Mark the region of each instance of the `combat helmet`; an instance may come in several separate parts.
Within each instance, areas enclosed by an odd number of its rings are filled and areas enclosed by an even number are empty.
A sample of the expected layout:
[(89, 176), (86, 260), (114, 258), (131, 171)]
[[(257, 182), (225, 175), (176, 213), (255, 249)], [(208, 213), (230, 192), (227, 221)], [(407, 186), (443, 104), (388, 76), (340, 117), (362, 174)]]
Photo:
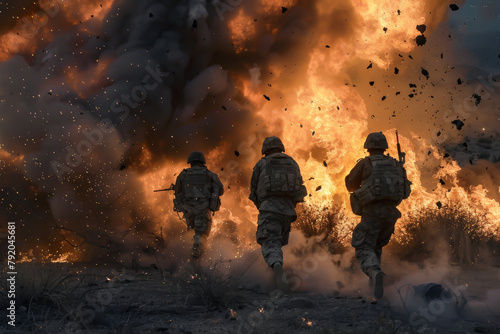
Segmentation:
[(367, 149), (384, 149), (382, 150), (388, 149), (388, 144), (385, 135), (381, 132), (373, 132), (375, 133), (371, 133), (368, 135), (364, 144), (364, 148)]
[(271, 149), (276, 148), (282, 151), (283, 152), (285, 152), (285, 148), (282, 142), (279, 137), (274, 136), (270, 136), (272, 137), (267, 137), (264, 141), (262, 147), (262, 151), (261, 151), (263, 155), (268, 151)]
[(194, 162), (201, 162), (206, 165), (206, 161), (203, 153), (198, 151), (194, 151), (189, 154), (187, 162), (188, 163), (190, 164)]

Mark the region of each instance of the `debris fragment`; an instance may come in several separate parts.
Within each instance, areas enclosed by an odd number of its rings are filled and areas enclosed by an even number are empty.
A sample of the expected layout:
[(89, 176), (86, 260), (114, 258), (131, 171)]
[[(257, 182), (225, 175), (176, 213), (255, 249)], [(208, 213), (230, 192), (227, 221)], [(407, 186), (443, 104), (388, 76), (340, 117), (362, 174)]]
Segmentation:
[(285, 13), (288, 9), (289, 8), (283, 7), (282, 8), (282, 13)]
[(421, 67), (421, 71), (422, 75), (424, 75), (428, 80), (429, 78), (429, 73), (426, 69), (422, 68)]
[(263, 95), (266, 100), (270, 101), (270, 97), (266, 96), (268, 95)]
[(478, 106), (482, 99), (481, 96), (475, 93), (471, 96), (475, 99), (475, 105)]
[(237, 158), (238, 157), (239, 157), (240, 154), (239, 151), (235, 150), (234, 152)]
[(427, 39), (423, 34), (421, 35), (420, 35), (415, 38), (415, 43), (416, 41), (417, 46), (422, 46), (426, 43)]
[(459, 8), (456, 4), (450, 4), (449, 6), (452, 11), (456, 11), (460, 9)]
[(440, 208), (441, 210), (442, 205), (443, 204), (439, 201), (437, 202), (436, 203), (436, 204), (439, 210)]
[(464, 122), (458, 119), (455, 120), (451, 122), (451, 123), (455, 125), (459, 131), (461, 130), (464, 125)]
[(416, 28), (419, 32), (423, 34), (426, 30), (426, 25), (424, 24), (420, 25), (417, 25)]

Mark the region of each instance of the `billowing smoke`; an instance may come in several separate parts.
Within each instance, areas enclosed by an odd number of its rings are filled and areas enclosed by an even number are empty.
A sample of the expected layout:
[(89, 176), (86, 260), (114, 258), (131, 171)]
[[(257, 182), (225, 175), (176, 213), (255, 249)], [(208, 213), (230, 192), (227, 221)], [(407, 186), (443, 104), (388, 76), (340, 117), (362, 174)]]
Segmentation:
[[(22, 228), (21, 233), (31, 248), (38, 244), (52, 253), (78, 245), (82, 253), (91, 245), (105, 250), (108, 255), (138, 248), (145, 249), (150, 243), (146, 236), (156, 229), (138, 177), (165, 162), (185, 161), (190, 150), (209, 151), (224, 144), (244, 142), (253, 130), (249, 125), (259, 123), (258, 118), (251, 113), (254, 108), (237, 87), (237, 75), (249, 78), (256, 63), (265, 63), (265, 58), (283, 56), (297, 45), (297, 36), (291, 32), (311, 19), (313, 9), (305, 7), (290, 16), (267, 18), (255, 11), (255, 25), (264, 29), (265, 21), (278, 20), (275, 24), (280, 31), (289, 31), (276, 38), (265, 36), (255, 40), (253, 47), (266, 44), (246, 55), (237, 54), (227, 28), (228, 22), (238, 11), (229, 5), (199, 1), (178, 2), (166, 1), (116, 1), (101, 22), (89, 21), (70, 26), (72, 20), (60, 15), (50, 19), (44, 28), (65, 27), (47, 43), (38, 40), (41, 32), (33, 37), (33, 44), (40, 44), (34, 53), (14, 55), (0, 65), (2, 116), (0, 135), (3, 150), (2, 176), (4, 180), (3, 219), (16, 221)], [(248, 175), (235, 176), (247, 183)], [(218, 161), (230, 160), (224, 152)]]

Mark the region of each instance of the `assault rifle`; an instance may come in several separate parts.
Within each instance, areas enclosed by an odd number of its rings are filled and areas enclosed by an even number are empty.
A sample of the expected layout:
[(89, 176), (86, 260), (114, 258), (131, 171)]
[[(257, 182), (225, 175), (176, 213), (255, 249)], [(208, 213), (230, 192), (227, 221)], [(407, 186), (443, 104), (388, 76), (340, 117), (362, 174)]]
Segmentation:
[(405, 163), (405, 159), (406, 153), (401, 151), (401, 147), (399, 142), (398, 131), (396, 130), (397, 147), (398, 153), (399, 161), (403, 166)]
[(154, 190), (154, 192), (169, 191), (175, 191), (175, 185), (172, 183), (169, 187), (164, 189)]
[(404, 179), (404, 184), (403, 199), (407, 199), (409, 196), (411, 192), (411, 181), (408, 180), (406, 171), (404, 167), (406, 155), (406, 153), (401, 151), (401, 147), (399, 142), (398, 131), (396, 130), (397, 147), (399, 160), (402, 171), (402, 172)]
[[(178, 198), (174, 198), (173, 203), (174, 201), (174, 208), (173, 208), (175, 212), (182, 212), (182, 205)], [(154, 190), (154, 192), (171, 191), (175, 191), (175, 185), (172, 183), (169, 187), (164, 189)]]

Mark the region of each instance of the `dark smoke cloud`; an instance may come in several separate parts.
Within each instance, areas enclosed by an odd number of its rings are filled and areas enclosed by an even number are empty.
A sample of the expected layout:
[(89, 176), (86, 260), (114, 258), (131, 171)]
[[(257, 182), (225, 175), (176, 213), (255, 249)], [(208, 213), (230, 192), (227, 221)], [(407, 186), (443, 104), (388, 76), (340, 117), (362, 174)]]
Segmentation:
[[(154, 231), (154, 223), (138, 178), (145, 172), (168, 161), (182, 161), (193, 148), (208, 152), (224, 142), (234, 142), (235, 148), (247, 139), (253, 129), (246, 125), (259, 122), (251, 113), (253, 107), (236, 87), (237, 77), (250, 78), (250, 68), (266, 63), (266, 59), (277, 59), (291, 55), (303, 37), (297, 36), (306, 29), (313, 13), (309, 4), (282, 17), (269, 17), (256, 10), (252, 14), (257, 21), (257, 36), (248, 47), (256, 51), (242, 55), (235, 54), (226, 20), (231, 20), (238, 11), (225, 12), (222, 21), (214, 6), (203, 1), (116, 1), (101, 26), (90, 21), (56, 34), (51, 42), (40, 47), (34, 55), (20, 54), (0, 64), (0, 92), (2, 103), (2, 121), (0, 125), (0, 140), (3, 149), (14, 157), (24, 155), (24, 165), (12, 165), (6, 158), (1, 170), (6, 190), (2, 199), (2, 219), (16, 221), (24, 228), (19, 233), (27, 238), (19, 246), (22, 252), (38, 244), (55, 252), (59, 246), (68, 250), (68, 244), (83, 245), (80, 250), (102, 253), (99, 249), (106, 249), (106, 254), (111, 257), (117, 252), (135, 249), (145, 249), (151, 242), (146, 236)], [(275, 40), (263, 33), (266, 22), (274, 22), (279, 29)], [(236, 177), (247, 183), (247, 174)], [(250, 2), (244, 7), (252, 12)], [(144, 89), (146, 83), (155, 88)], [(299, 56), (289, 58), (298, 62)]]

